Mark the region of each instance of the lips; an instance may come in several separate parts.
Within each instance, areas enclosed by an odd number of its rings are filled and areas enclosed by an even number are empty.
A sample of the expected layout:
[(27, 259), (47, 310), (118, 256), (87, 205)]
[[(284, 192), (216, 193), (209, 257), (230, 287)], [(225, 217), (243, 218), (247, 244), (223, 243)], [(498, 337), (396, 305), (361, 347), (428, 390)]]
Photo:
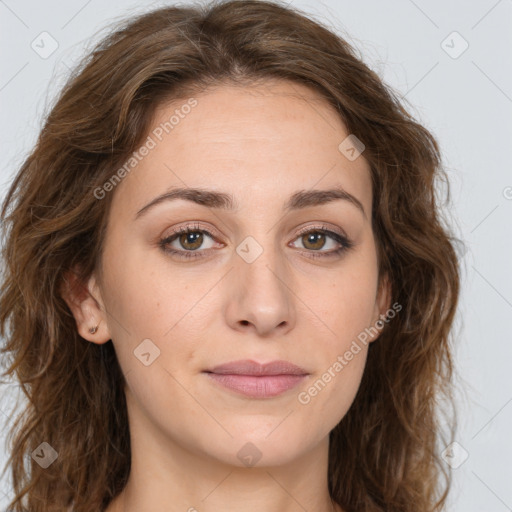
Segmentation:
[(240, 360), (216, 366), (210, 370), (203, 372), (213, 381), (225, 388), (251, 398), (268, 398), (280, 395), (298, 385), (309, 374), (306, 370), (287, 361), (281, 360), (273, 361), (265, 364), (261, 364), (251, 360)]
[(265, 364), (261, 364), (251, 360), (239, 360), (217, 366), (207, 371), (217, 374), (247, 375), (258, 376), (285, 375), (307, 375), (307, 371), (289, 362), (282, 360), (273, 361)]

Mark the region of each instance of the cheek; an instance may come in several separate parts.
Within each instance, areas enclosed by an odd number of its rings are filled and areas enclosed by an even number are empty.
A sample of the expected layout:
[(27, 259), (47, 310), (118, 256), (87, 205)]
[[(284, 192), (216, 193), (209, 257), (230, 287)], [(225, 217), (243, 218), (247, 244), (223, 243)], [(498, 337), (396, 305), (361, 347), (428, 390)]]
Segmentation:
[[(365, 366), (367, 351), (367, 347), (361, 344), (361, 349), (357, 354), (353, 355), (350, 361), (345, 360), (340, 371), (336, 372), (333, 368), (321, 376), (320, 380), (324, 383), (328, 375), (331, 380), (326, 384), (325, 395), (325, 399), (319, 399), (318, 410), (320, 416), (324, 416), (330, 425), (337, 424), (346, 414), (352, 405), (360, 385)], [(330, 376), (334, 373), (334, 377)], [(327, 386), (330, 386), (329, 391)]]
[(179, 272), (170, 273), (171, 267), (164, 264), (165, 260), (157, 255), (156, 251), (149, 256), (126, 244), (125, 247), (112, 243), (106, 248), (104, 257), (105, 279), (105, 287), (107, 295), (107, 301), (112, 309), (119, 315), (119, 321), (125, 323), (128, 331), (137, 336), (147, 336), (151, 334), (160, 337), (171, 328), (177, 317), (182, 317), (186, 312), (184, 297), (188, 292), (184, 291), (185, 283)]
[(366, 258), (353, 258), (347, 266), (342, 266), (337, 274), (324, 288), (325, 292), (321, 294), (309, 292), (305, 301), (315, 314), (310, 317), (309, 323), (318, 323), (322, 333), (322, 343), (316, 347), (322, 347), (321, 363), (311, 381), (298, 398), (299, 407), (304, 408), (325, 421), (327, 431), (340, 421), (350, 408), (357, 393), (365, 367), (368, 349), (366, 329), (371, 326), (372, 318), (374, 312), (377, 283), (376, 261), (370, 256)]
[(320, 430), (322, 434), (327, 434), (346, 414), (354, 400), (361, 382), (362, 376), (365, 368), (368, 349), (368, 345), (359, 341), (355, 338), (343, 334), (337, 338), (337, 345), (327, 347), (324, 359), (320, 367), (297, 397), (298, 408), (310, 418), (316, 418), (311, 427)]
[(354, 259), (354, 264), (340, 267), (339, 271), (330, 275), (321, 292), (316, 288), (303, 289), (302, 297), (312, 312), (312, 321), (321, 325), (322, 332), (330, 332), (325, 341), (332, 340), (331, 346), (342, 352), (346, 346), (371, 324), (375, 307), (377, 287), (377, 272), (374, 266)]
[(193, 360), (196, 347), (212, 313), (212, 305), (207, 294), (219, 279), (213, 272), (208, 275), (193, 273), (177, 266), (173, 267), (155, 252), (149, 256), (133, 250), (126, 246), (122, 265), (111, 263), (120, 261), (112, 248), (105, 248), (105, 268), (104, 297), (108, 313), (110, 333), (121, 363), (126, 370), (138, 363), (133, 356), (133, 351), (146, 339), (151, 340), (160, 351), (160, 363), (164, 362), (169, 369), (180, 364), (185, 360)]

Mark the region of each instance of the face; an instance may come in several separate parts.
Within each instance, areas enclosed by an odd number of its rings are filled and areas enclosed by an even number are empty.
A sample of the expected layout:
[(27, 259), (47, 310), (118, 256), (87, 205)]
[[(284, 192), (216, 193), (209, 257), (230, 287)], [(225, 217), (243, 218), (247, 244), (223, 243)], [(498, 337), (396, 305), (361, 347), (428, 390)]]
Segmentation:
[[(293, 461), (327, 442), (329, 433), (344, 416), (353, 402), (364, 370), (368, 346), (378, 335), (361, 342), (361, 333), (374, 324), (389, 306), (388, 288), (379, 288), (376, 249), (371, 223), (372, 190), (369, 165), (363, 156), (347, 158), (338, 147), (350, 135), (334, 110), (311, 90), (299, 85), (280, 81), (249, 87), (220, 86), (194, 96), (196, 103), (178, 100), (160, 107), (149, 133), (148, 151), (115, 187), (104, 247), (101, 275), (93, 275), (87, 286), (97, 301), (83, 302), (77, 317), (80, 333), (92, 342), (103, 343), (111, 339), (127, 382), (126, 391), (132, 434), (158, 437), (163, 445), (240, 467), (258, 459), (258, 464), (277, 465)], [(98, 332), (92, 336), (87, 330), (98, 323)]]

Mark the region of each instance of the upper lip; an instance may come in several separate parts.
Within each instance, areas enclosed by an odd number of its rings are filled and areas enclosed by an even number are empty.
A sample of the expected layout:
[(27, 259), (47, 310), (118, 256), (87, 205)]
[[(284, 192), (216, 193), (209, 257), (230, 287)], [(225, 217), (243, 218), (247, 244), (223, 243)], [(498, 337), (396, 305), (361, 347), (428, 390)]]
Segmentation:
[(220, 374), (243, 375), (261, 376), (284, 375), (306, 375), (309, 373), (302, 368), (294, 364), (284, 360), (277, 360), (263, 364), (250, 360), (238, 360), (216, 366), (206, 372)]

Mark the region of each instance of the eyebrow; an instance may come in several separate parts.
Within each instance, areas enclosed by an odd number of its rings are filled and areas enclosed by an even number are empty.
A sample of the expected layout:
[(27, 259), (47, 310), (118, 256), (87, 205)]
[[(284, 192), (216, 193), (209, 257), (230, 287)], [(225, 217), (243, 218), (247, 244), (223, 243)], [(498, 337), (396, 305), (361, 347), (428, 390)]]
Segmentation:
[[(155, 206), (164, 202), (181, 199), (211, 208), (220, 209), (231, 212), (239, 210), (239, 204), (231, 194), (205, 189), (188, 187), (184, 188), (175, 188), (166, 193), (156, 197), (143, 207), (136, 214), (135, 221)], [(355, 206), (363, 215), (366, 219), (368, 219), (362, 203), (354, 196), (339, 186), (334, 188), (323, 190), (300, 190), (291, 195), (283, 207), (285, 212), (297, 210), (326, 204), (336, 200), (343, 200), (348, 202)]]

